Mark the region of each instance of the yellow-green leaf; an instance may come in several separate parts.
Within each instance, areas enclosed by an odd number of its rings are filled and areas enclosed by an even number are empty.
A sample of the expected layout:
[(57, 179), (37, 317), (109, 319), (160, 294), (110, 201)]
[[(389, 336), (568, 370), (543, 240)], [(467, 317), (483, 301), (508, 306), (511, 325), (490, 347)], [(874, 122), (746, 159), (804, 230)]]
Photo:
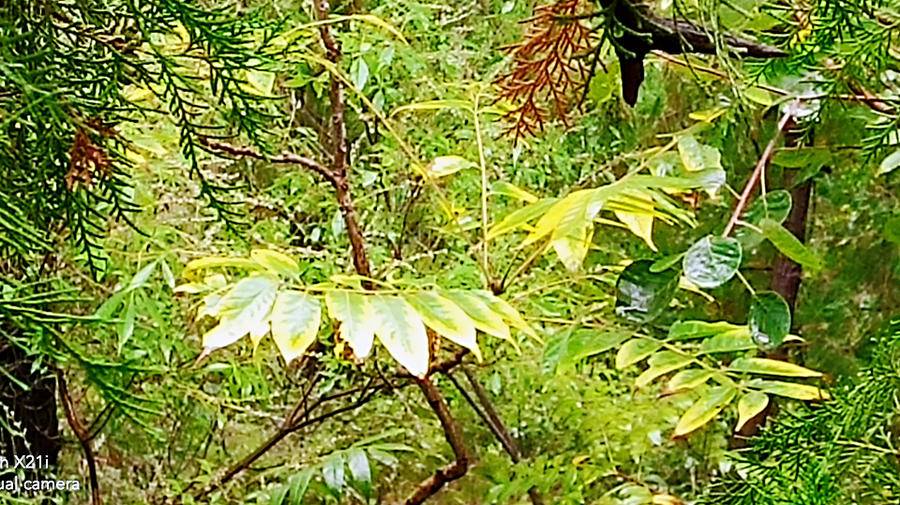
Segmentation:
[(374, 316), (375, 334), (394, 359), (410, 372), (414, 376), (422, 378), (428, 373), (430, 352), (428, 339), (423, 321), (413, 308), (403, 299), (397, 296), (383, 295), (370, 295), (369, 304)]
[(765, 409), (769, 402), (768, 395), (758, 391), (752, 391), (743, 395), (738, 402), (738, 412), (739, 418), (734, 431), (739, 431), (747, 422)]
[(489, 230), (487, 234), (487, 239), (490, 240), (504, 234), (523, 227), (529, 222), (537, 218), (546, 212), (559, 200), (555, 198), (545, 198), (533, 202), (509, 214), (498, 223), (494, 224)]
[(538, 201), (538, 197), (520, 187), (505, 181), (497, 181), (491, 185), (491, 194), (496, 195), (502, 195), (512, 197), (527, 203), (533, 203)]
[(713, 370), (693, 369), (689, 369), (678, 372), (674, 375), (667, 385), (667, 390), (671, 392), (694, 389), (704, 384), (716, 374)]
[(365, 358), (370, 354), (374, 339), (374, 330), (375, 326), (374, 317), (370, 309), (367, 296), (349, 291), (330, 291), (325, 294), (325, 303), (331, 317), (339, 321), (341, 337), (349, 344), (355, 356), (359, 358)]
[(299, 271), (299, 265), (293, 258), (277, 251), (266, 249), (253, 249), (250, 254), (250, 258), (260, 266), (275, 274), (290, 277), (296, 277)]
[(761, 380), (755, 380), (750, 382), (750, 386), (758, 389), (764, 392), (776, 395), (804, 401), (817, 400), (826, 400), (831, 397), (827, 392), (815, 386), (777, 381)]
[(730, 371), (792, 377), (820, 377), (822, 373), (805, 368), (801, 366), (784, 361), (776, 360), (765, 358), (737, 358), (729, 366)]
[(300, 291), (286, 290), (278, 293), (272, 309), (271, 320), (271, 329), (274, 341), (285, 360), (288, 364), (303, 354), (314, 341), (321, 323), (321, 308), (319, 300)]
[(665, 350), (652, 355), (648, 361), (649, 368), (639, 375), (636, 380), (635, 384), (638, 388), (643, 387), (649, 384), (658, 377), (683, 367), (691, 363), (692, 359), (690, 356), (669, 350)]
[(703, 426), (713, 419), (732, 401), (736, 394), (736, 390), (732, 387), (728, 386), (716, 386), (708, 389), (684, 414), (680, 419), (675, 429), (674, 435), (677, 437), (685, 435)]
[(428, 167), (429, 173), (434, 177), (442, 177), (450, 175), (467, 168), (477, 167), (477, 165), (459, 156), (442, 156), (434, 159)]
[(266, 320), (276, 296), (277, 281), (270, 276), (256, 274), (243, 279), (234, 285), (216, 304), (215, 314), (221, 318), (219, 324), (204, 335), (202, 340), (204, 348), (209, 351), (230, 345), (260, 326)]
[(616, 210), (614, 213), (619, 220), (628, 227), (631, 232), (646, 242), (653, 251), (658, 251), (652, 239), (653, 222), (654, 218), (652, 214), (643, 214), (633, 213)]
[(476, 328), (485, 333), (505, 340), (512, 341), (508, 325), (504, 321), (501, 315), (493, 311), (483, 299), (477, 295), (473, 293), (461, 290), (450, 290), (442, 292), (443, 295), (452, 301), (462, 309), (472, 320)]
[(634, 338), (622, 345), (617, 353), (616, 360), (616, 368), (621, 369), (639, 362), (646, 358), (661, 348), (661, 344), (653, 340), (642, 338)]
[(421, 291), (403, 295), (405, 299), (417, 312), (421, 317), (426, 325), (430, 327), (442, 336), (472, 351), (480, 362), (481, 356), (476, 340), (476, 329), (473, 322), (466, 313), (450, 300), (432, 291)]
[(190, 261), (185, 267), (182, 274), (185, 278), (195, 271), (207, 269), (229, 267), (254, 270), (257, 270), (261, 267), (255, 262), (249, 258), (237, 257), (206, 257)]
[(490, 310), (499, 315), (510, 325), (518, 329), (532, 338), (540, 339), (534, 329), (530, 326), (516, 309), (506, 301), (485, 290), (476, 290), (471, 292), (475, 296), (479, 297), (486, 303)]

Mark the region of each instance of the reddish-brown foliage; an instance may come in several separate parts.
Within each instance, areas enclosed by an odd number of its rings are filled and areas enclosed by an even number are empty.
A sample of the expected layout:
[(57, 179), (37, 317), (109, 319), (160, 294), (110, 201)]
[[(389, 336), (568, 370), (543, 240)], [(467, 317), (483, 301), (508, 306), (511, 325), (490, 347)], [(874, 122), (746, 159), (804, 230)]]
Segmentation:
[(591, 49), (590, 30), (581, 19), (592, 3), (584, 0), (557, 0), (550, 4), (536, 8), (534, 16), (525, 21), (527, 28), (522, 41), (507, 48), (514, 58), (514, 65), (510, 72), (500, 77), (497, 82), (500, 88), (500, 97), (513, 103), (516, 107), (506, 116), (512, 123), (509, 130), (518, 139), (525, 135), (531, 135), (542, 129), (545, 121), (552, 115), (566, 122), (572, 99), (585, 84), (587, 70), (583, 58)]
[(78, 182), (88, 186), (92, 186), (94, 174), (98, 173), (102, 176), (108, 175), (110, 163), (108, 158), (102, 148), (96, 144), (84, 130), (80, 129), (76, 131), (70, 154), (70, 167), (65, 178), (67, 188), (71, 191)]

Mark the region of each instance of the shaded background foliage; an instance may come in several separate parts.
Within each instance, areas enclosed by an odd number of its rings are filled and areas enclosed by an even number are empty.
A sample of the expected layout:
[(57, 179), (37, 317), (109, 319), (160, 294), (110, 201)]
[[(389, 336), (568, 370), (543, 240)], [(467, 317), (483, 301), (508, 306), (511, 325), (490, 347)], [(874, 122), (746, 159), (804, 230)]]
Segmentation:
[[(53, 398), (56, 369), (64, 370), (92, 432), (101, 485), (109, 503), (156, 503), (203, 487), (275, 428), (309, 379), (305, 366), (283, 368), (272, 346), (229, 348), (194, 366), (205, 321), (192, 319), (195, 301), (172, 293), (183, 263), (199, 256), (273, 246), (298, 258), (306, 282), (323, 281), (350, 266), (341, 220), (327, 185), (294, 168), (258, 160), (228, 160), (206, 154), (202, 138), (223, 136), (263, 151), (327, 152), (328, 71), (302, 55), (317, 53), (316, 31), (305, 29), (288, 43), (283, 34), (312, 20), (307, 5), (288, 2), (210, 5), (164, 0), (110, 2), (6, 2), (0, 9), (0, 243), (3, 250), (0, 314), (9, 373), (36, 386), (31, 394)], [(547, 346), (524, 339), (520, 355), (508, 347), (485, 345), (486, 363), (475, 369), (522, 449), (524, 460), (514, 466), (450, 382), (439, 379), (479, 461), (470, 474), (439, 497), (440, 503), (516, 503), (533, 485), (552, 503), (644, 503), (655, 494), (696, 498), (722, 473), (762, 460), (809, 418), (826, 433), (847, 408), (876, 426), (889, 410), (853, 403), (883, 378), (896, 376), (881, 350), (872, 358), (868, 339), (897, 306), (896, 171), (879, 175), (879, 163), (895, 148), (897, 114), (848, 101), (810, 100), (805, 145), (828, 147), (825, 162), (773, 160), (766, 184), (773, 188), (814, 181), (807, 237), (827, 267), (803, 275), (793, 329), (807, 340), (788, 354), (842, 381), (863, 366), (862, 386), (823, 411), (786, 404), (747, 459), (728, 453), (728, 416), (686, 440), (669, 438), (670, 430), (693, 397), (661, 395), (661, 386), (632, 387), (636, 369), (617, 370), (611, 356), (583, 350), (555, 356), (550, 351), (584, 322), (613, 326), (614, 288), (622, 261), (682, 252), (699, 237), (717, 232), (734, 207), (731, 196), (699, 197), (696, 229), (656, 226), (658, 254), (625, 230), (607, 227), (595, 236), (582, 273), (567, 274), (550, 254), (508, 283), (508, 297), (542, 330)], [(780, 4), (676, 2), (685, 16), (749, 33), (788, 50), (789, 58), (747, 65), (727, 56), (694, 64), (715, 67), (719, 75), (698, 72), (651, 55), (646, 62), (646, 77), (634, 108), (622, 105), (615, 53), (607, 44), (584, 103), (565, 127), (549, 118), (543, 131), (518, 143), (503, 134), (511, 124), (495, 116), (485, 120), (484, 154), (492, 181), (505, 181), (544, 197), (608, 183), (646, 161), (671, 133), (702, 123), (697, 138), (720, 151), (730, 186), (739, 190), (775, 129), (778, 94), (751, 86), (753, 76), (791, 93), (880, 94), (894, 107), (893, 5), (828, 1), (803, 7), (789, 17)], [(392, 1), (336, 5), (335, 13), (368, 12), (400, 28), (408, 43), (357, 19), (339, 25), (345, 72), (357, 89), (383, 111), (436, 98), (493, 102), (491, 83), (512, 65), (500, 47), (517, 42), (535, 5), (519, 1), (456, 2), (445, 5)], [(389, 503), (452, 456), (423, 402), (407, 388), (397, 387), (348, 417), (327, 422), (270, 451), (248, 476), (206, 498), (212, 503), (268, 503), (309, 477), (310, 495), (323, 502), (365, 501), (367, 494)], [(481, 274), (470, 245), (440, 213), (436, 194), (409, 168), (410, 160), (359, 99), (351, 96), (347, 122), (357, 201), (374, 265), (395, 279), (439, 282), (442, 287), (480, 287)], [(424, 161), (447, 155), (480, 158), (472, 116), (456, 109), (432, 113), (408, 112), (391, 116), (402, 137)], [(677, 296), (678, 319), (745, 321), (749, 295), (733, 282), (712, 291), (716, 302), (689, 293)], [(362, 385), (368, 377), (396, 373), (385, 361), (365, 363), (360, 376), (329, 339), (320, 339), (318, 385), (323, 394)], [(478, 222), (480, 173), (470, 168), (438, 181), (465, 227)], [(492, 272), (514, 271), (522, 260), (516, 236), (501, 236), (490, 245)], [(336, 486), (336, 473), (355, 448), (364, 450), (375, 476)], [(776, 250), (764, 243), (746, 266), (750, 284), (768, 286)], [(64, 438), (59, 475), (85, 477), (84, 462), (75, 440)], [(794, 473), (815, 484), (837, 472), (810, 467), (781, 469), (762, 488)], [(520, 202), (498, 191), (490, 196), (492, 223), (520, 207)], [(710, 490), (714, 499), (726, 488), (755, 489), (732, 475)], [(9, 380), (2, 394), (21, 398), (23, 388)], [(884, 460), (872, 478), (889, 476), (893, 462)], [(696, 119), (720, 108), (725, 110), (712, 122)], [(62, 408), (36, 399), (46, 413)], [(56, 312), (88, 316), (80, 322)], [(600, 332), (588, 326), (586, 342)]]

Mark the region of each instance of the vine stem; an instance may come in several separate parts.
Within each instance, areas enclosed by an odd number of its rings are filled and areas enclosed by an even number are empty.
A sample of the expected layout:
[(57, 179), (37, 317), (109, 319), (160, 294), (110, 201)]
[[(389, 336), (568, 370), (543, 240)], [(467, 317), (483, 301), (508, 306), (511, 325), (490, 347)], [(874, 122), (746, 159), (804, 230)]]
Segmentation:
[(58, 392), (68, 424), (78, 440), (82, 448), (87, 463), (91, 490), (91, 505), (102, 505), (102, 499), (98, 481), (96, 463), (91, 441), (91, 436), (89, 431), (84, 425), (78, 417), (75, 411), (72, 398), (68, 390), (67, 383), (63, 370), (57, 370), (57, 376)]
[(754, 169), (743, 190), (736, 206), (723, 232), (722, 236), (727, 237), (733, 230), (750, 200), (756, 186), (770, 162), (779, 139), (793, 121), (792, 120), (796, 114), (796, 110), (799, 104), (799, 100), (795, 100), (786, 107), (786, 110), (778, 124), (776, 132), (770, 140), (759, 159)]

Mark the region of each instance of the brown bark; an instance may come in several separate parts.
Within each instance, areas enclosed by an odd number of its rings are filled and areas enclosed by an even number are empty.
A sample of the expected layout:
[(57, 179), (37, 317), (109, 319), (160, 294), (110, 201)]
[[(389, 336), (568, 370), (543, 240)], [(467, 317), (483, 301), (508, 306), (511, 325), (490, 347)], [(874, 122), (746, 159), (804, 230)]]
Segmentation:
[(455, 457), (454, 461), (437, 470), (433, 475), (421, 482), (413, 493), (404, 501), (404, 505), (417, 505), (423, 503), (448, 483), (460, 478), (466, 474), (469, 464), (469, 456), (465, 444), (461, 428), (452, 416), (449, 407), (440, 391), (429, 377), (417, 380), (417, 384), (425, 396), (431, 408), (435, 413), (441, 424), (447, 441), (453, 451)]

